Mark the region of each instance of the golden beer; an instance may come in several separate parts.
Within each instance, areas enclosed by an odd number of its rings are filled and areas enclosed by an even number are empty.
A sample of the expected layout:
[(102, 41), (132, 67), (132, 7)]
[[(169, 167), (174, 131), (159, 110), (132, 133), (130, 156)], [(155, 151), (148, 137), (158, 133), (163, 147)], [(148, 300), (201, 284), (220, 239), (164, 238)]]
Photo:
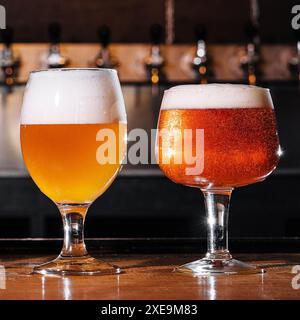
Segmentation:
[(64, 68), (31, 72), (24, 95), (20, 123), (20, 137), (23, 157), (30, 175), (40, 190), (56, 204), (62, 217), (64, 228), (64, 239), (62, 251), (56, 259), (41, 265), (34, 267), (33, 272), (38, 274), (65, 275), (92, 275), (111, 274), (120, 273), (120, 268), (94, 258), (89, 255), (86, 249), (84, 241), (84, 223), (89, 206), (110, 186), (117, 174), (125, 156), (127, 123), (125, 106), (121, 88), (116, 70), (108, 69), (84, 68)]
[[(87, 203), (91, 202), (101, 195), (110, 185), (120, 168), (123, 159), (125, 155), (125, 150), (126, 124), (120, 123), (112, 123), (110, 124), (43, 124), (21, 125), (21, 143), (24, 160), (28, 170), (33, 180), (44, 194), (57, 203)], [(116, 138), (116, 144), (111, 147), (116, 149), (116, 159), (115, 163), (99, 164), (96, 157), (97, 148), (104, 142), (96, 141), (97, 133), (103, 129), (107, 129), (112, 130)], [(111, 141), (107, 143), (112, 143), (115, 141)]]

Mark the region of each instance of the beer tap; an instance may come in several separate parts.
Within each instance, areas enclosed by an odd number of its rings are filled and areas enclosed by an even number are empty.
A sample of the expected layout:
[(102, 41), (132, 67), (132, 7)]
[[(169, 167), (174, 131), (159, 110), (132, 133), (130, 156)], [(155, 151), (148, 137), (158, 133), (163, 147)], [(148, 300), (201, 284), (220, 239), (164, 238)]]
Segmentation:
[(60, 24), (56, 23), (53, 23), (49, 25), (48, 30), (50, 41), (50, 46), (49, 50), (48, 55), (46, 58), (46, 64), (48, 68), (62, 68), (68, 65), (69, 63), (69, 59), (61, 54), (60, 46), (61, 34), (61, 28)]
[(289, 63), (288, 63), (291, 74), (296, 77), (297, 80), (299, 85), (300, 85), (300, 30), (296, 30), (298, 31), (295, 31), (295, 36), (297, 41), (296, 46), (296, 54), (290, 59)]
[(207, 79), (209, 75), (209, 67), (208, 69), (209, 60), (207, 55), (206, 36), (206, 29), (204, 25), (200, 24), (196, 26), (194, 30), (196, 39), (196, 52), (191, 63), (193, 71), (194, 71), (195, 75), (197, 81), (200, 81), (201, 84), (206, 83), (207, 83)]
[(1, 39), (4, 45), (3, 49), (1, 50), (0, 57), (0, 65), (2, 72), (2, 79), (4, 83), (11, 92), (11, 87), (15, 84), (18, 72), (18, 69), (20, 65), (20, 58), (16, 55), (11, 46), (13, 41), (14, 33), (13, 29), (9, 27), (5, 29), (1, 30)]
[(240, 62), (242, 70), (243, 70), (248, 83), (251, 85), (255, 85), (257, 82), (257, 78), (260, 74), (259, 64), (260, 60), (259, 48), (260, 40), (258, 30), (258, 26), (251, 22), (245, 25), (245, 32), (247, 40), (245, 51), (245, 55), (242, 56)]
[(147, 76), (149, 80), (150, 80), (152, 84), (158, 84), (160, 81), (165, 80), (165, 75), (163, 69), (165, 62), (161, 52), (161, 48), (160, 45), (162, 40), (163, 30), (162, 26), (158, 24), (153, 24), (150, 29), (151, 47), (150, 51), (150, 55), (146, 58), (145, 63), (147, 72)]
[(105, 25), (102, 26), (98, 28), (98, 37), (101, 47), (100, 51), (97, 56), (95, 60), (95, 63), (96, 67), (101, 68), (113, 68), (117, 67), (118, 63), (118, 62), (112, 55), (109, 49), (109, 46), (111, 38), (111, 32), (109, 27)]

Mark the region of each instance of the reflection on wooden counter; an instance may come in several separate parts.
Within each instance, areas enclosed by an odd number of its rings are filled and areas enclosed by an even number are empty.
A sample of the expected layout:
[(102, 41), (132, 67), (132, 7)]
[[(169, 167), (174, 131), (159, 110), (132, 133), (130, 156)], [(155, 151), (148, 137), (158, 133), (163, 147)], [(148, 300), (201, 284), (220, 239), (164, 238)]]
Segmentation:
[(204, 299), (208, 300), (225, 299), (299, 299), (300, 292), (295, 285), (297, 274), (292, 273), (293, 265), (300, 265), (300, 254), (239, 255), (238, 258), (264, 267), (267, 272), (261, 275), (250, 275), (206, 277), (195, 277), (184, 274), (172, 272), (174, 266), (196, 259), (198, 255), (185, 254), (181, 255), (174, 254), (122, 255), (114, 255), (99, 257), (121, 266), (125, 273), (116, 276), (56, 277), (48, 277), (36, 275), (30, 275), (33, 266), (44, 261), (48, 261), (51, 257), (43, 255), (38, 256), (25, 254), (7, 257), (1, 256), (0, 282), (0, 300), (9, 299), (61, 300), (94, 299), (98, 300), (105, 299), (175, 299)]

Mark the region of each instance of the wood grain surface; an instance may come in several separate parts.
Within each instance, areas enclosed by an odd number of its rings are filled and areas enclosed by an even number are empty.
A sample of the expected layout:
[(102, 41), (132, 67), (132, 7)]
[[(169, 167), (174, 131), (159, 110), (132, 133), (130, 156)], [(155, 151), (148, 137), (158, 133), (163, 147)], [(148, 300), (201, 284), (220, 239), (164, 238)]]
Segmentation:
[(30, 274), (34, 265), (51, 260), (53, 256), (26, 254), (20, 255), (0, 256), (0, 299), (70, 300), (75, 299), (140, 299), (144, 300), (159, 299), (204, 299), (208, 300), (223, 299), (300, 299), (300, 289), (292, 289), (292, 279), (296, 276), (292, 272), (293, 265), (300, 265), (300, 254), (252, 254), (236, 255), (237, 258), (265, 267), (266, 274), (207, 277), (195, 277), (180, 273), (172, 272), (174, 266), (197, 259), (200, 255), (190, 254), (155, 254), (107, 255), (98, 257), (118, 265), (123, 269), (124, 273), (116, 276), (85, 276), (57, 277), (34, 275)]

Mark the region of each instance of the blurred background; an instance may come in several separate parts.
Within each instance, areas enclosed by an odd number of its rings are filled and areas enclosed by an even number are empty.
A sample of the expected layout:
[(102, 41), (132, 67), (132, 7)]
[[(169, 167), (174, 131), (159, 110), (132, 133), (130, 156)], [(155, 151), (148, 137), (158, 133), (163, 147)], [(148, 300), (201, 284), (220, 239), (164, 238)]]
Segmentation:
[[(0, 3), (5, 7), (7, 28), (1, 31), (0, 66), (0, 238), (41, 237), (62, 237), (62, 226), (57, 209), (53, 203), (40, 192), (28, 175), (23, 163), (19, 143), (19, 117), (24, 87), (30, 71), (42, 68), (75, 67), (118, 68), (128, 116), (128, 129), (143, 128), (149, 132), (156, 126), (163, 91), (176, 84), (222, 82), (255, 84), (270, 88), (276, 111), (280, 141), (284, 154), (276, 171), (264, 182), (238, 189), (233, 193), (230, 217), (230, 238), (291, 238), (300, 237), (300, 125), (300, 32), (293, 30), (291, 23), (293, 16), (292, 9), (297, 1), (245, 0), (153, 0), (149, 1), (135, 0), (76, 0), (70, 1), (48, 0), (4, 0)], [(86, 237), (154, 238), (205, 238), (205, 220), (203, 196), (199, 190), (175, 184), (165, 178), (156, 165), (125, 165), (115, 182), (91, 207), (86, 222)]]

